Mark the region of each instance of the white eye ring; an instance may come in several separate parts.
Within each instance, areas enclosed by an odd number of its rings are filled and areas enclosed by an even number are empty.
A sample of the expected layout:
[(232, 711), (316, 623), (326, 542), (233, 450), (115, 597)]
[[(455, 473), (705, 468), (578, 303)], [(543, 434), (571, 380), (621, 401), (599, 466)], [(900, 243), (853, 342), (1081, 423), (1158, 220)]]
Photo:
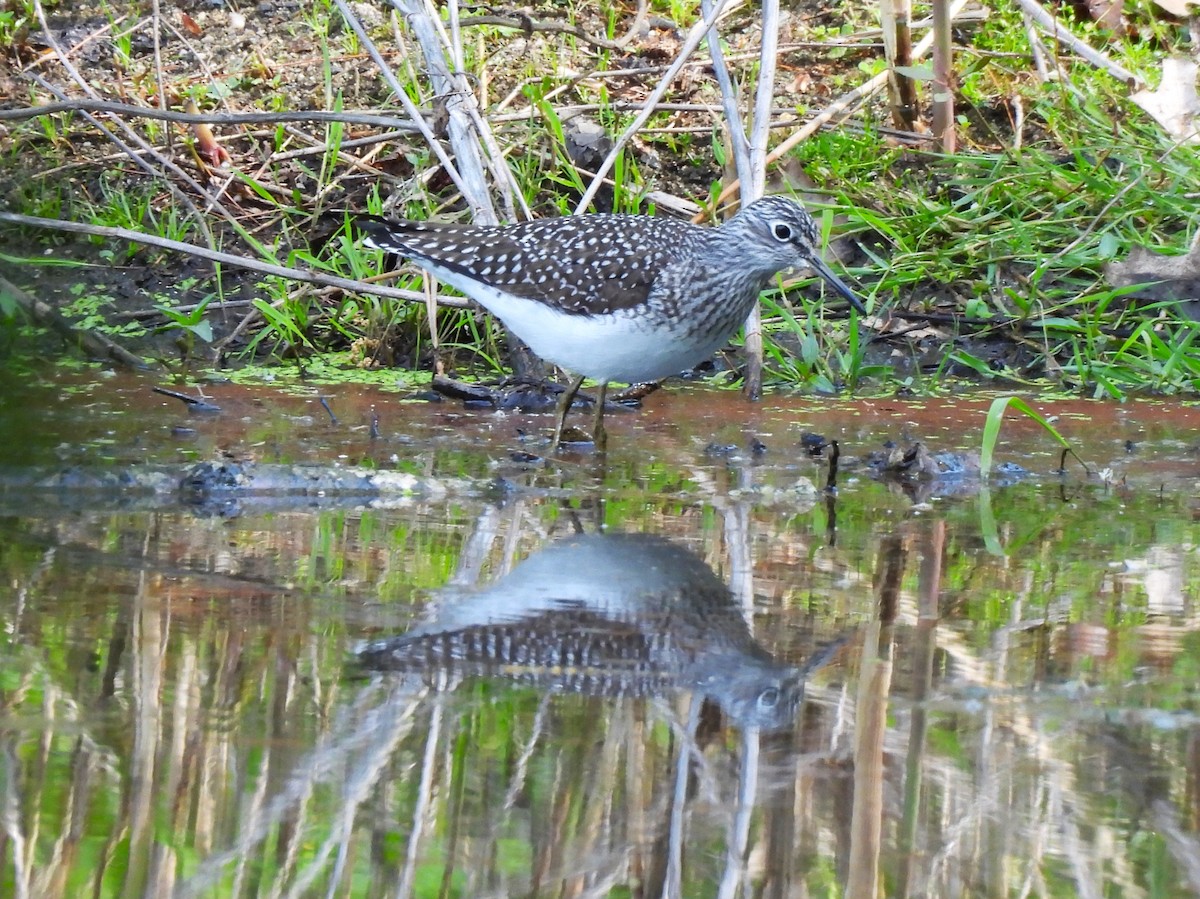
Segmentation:
[(793, 229), (786, 223), (781, 221), (777, 221), (771, 224), (771, 233), (778, 241), (788, 241), (792, 239), (793, 235)]

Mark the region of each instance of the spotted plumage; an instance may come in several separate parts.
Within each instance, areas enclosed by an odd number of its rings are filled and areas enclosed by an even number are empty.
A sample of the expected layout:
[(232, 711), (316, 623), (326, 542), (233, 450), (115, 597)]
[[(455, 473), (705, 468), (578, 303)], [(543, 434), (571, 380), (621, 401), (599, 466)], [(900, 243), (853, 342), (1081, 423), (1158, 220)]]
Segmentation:
[(627, 215), (596, 215), (554, 218), (497, 227), (394, 221), (365, 217), (359, 220), (371, 246), (405, 256), (487, 308), (542, 358), (601, 383), (650, 381), (676, 374), (698, 364), (722, 346), (748, 316), (760, 292), (779, 271), (794, 267), (812, 267), (861, 312), (862, 304), (819, 258), (817, 225), (798, 202), (778, 195), (754, 202), (719, 227), (707, 228), (670, 218)]

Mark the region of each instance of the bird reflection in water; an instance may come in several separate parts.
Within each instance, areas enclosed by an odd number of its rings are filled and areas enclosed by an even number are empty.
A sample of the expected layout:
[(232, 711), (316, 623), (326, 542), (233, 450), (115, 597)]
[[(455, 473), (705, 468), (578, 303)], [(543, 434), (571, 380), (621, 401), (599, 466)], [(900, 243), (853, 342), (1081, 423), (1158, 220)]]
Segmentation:
[(358, 660), (364, 669), (416, 673), (432, 684), (448, 674), (452, 685), (471, 675), (511, 679), (551, 691), (615, 697), (659, 697), (676, 690), (693, 690), (717, 705), (737, 727), (777, 730), (792, 726), (804, 697), (805, 678), (842, 644), (837, 640), (799, 667), (779, 662), (754, 639), (729, 589), (702, 560), (669, 540), (651, 534), (575, 535), (540, 550), (490, 586), (475, 592), (443, 592), (431, 607), (429, 620), (400, 636), (371, 642), (358, 649)]

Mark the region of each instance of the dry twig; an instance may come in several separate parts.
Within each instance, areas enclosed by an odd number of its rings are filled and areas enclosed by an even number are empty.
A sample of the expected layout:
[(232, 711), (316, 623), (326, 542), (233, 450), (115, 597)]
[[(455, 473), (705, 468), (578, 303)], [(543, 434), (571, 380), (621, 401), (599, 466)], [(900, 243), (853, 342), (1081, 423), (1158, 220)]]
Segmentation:
[[(279, 265), (123, 228), (91, 225), (75, 222), (21, 215), (0, 211), (0, 221), (15, 225), (84, 234), (128, 241), (153, 246), (260, 273), (323, 286), (339, 288), (357, 293), (402, 300), (408, 302), (425, 302), (425, 295), (419, 292), (379, 286), (370, 282), (343, 278)], [(441, 297), (443, 305), (459, 308), (469, 308), (469, 302), (460, 298)]]
[(576, 206), (576, 213), (586, 210), (594, 199), (602, 184), (601, 179), (609, 172), (625, 146), (641, 128), (653, 113), (656, 105), (660, 100), (692, 54), (720, 16), (728, 0), (716, 0), (715, 6), (698, 22), (690, 29), (674, 61), (645, 102), (642, 109), (622, 133), (614, 141), (612, 149), (597, 170), (597, 174)]

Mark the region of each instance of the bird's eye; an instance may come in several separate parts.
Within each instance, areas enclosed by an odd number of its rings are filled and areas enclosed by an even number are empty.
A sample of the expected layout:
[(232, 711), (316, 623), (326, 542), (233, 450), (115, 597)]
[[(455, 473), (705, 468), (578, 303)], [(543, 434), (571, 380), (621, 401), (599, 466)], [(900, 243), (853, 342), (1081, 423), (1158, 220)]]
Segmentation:
[(767, 708), (772, 708), (778, 703), (780, 696), (779, 690), (772, 688), (768, 688), (759, 695), (758, 700), (760, 707)]
[(780, 241), (787, 241), (793, 238), (793, 229), (786, 222), (778, 221), (772, 224), (771, 228), (773, 236)]

